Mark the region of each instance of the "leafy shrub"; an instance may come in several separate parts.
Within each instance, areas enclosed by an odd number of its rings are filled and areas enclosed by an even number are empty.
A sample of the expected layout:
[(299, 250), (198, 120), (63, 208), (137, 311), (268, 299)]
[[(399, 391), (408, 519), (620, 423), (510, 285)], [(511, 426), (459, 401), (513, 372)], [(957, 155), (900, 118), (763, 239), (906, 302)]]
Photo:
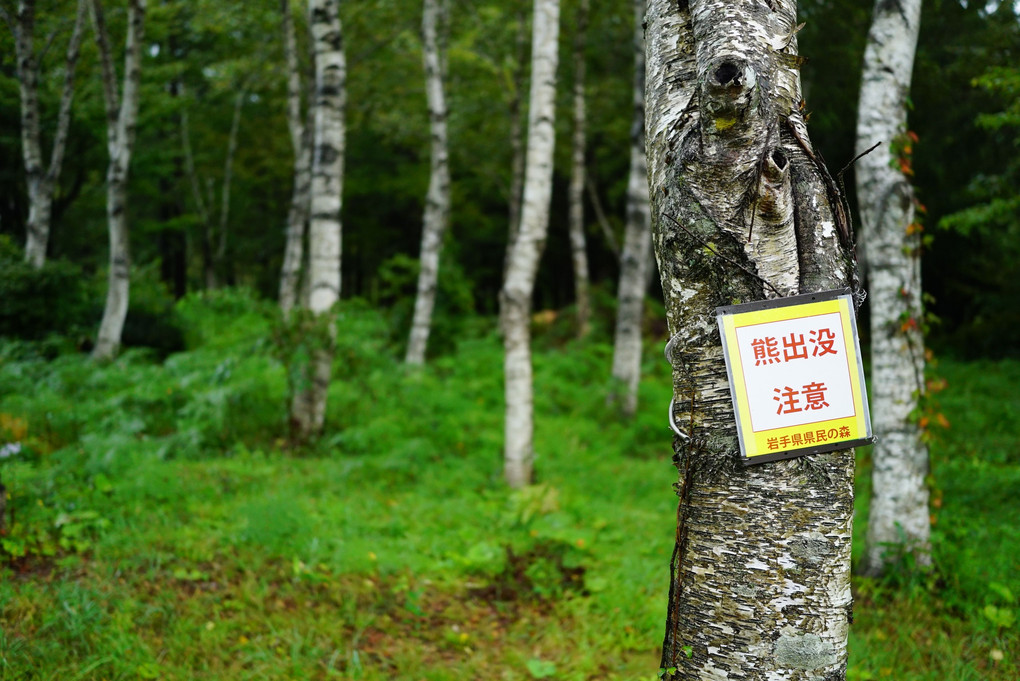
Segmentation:
[(0, 243), (6, 244), (0, 250), (0, 336), (29, 340), (41, 340), (52, 334), (71, 335), (82, 331), (90, 321), (91, 306), (80, 268), (73, 264), (62, 260), (49, 260), (39, 269), (22, 261), (16, 248), (11, 246), (9, 238), (0, 236)]

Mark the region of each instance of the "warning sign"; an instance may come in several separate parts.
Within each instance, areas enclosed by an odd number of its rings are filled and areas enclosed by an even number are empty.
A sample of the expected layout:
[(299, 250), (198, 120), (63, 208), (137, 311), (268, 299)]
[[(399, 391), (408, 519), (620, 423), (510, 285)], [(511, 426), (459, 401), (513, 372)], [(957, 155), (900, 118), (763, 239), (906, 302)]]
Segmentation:
[(718, 318), (738, 429), (742, 457), (745, 464), (754, 464), (813, 453), (843, 449), (873, 442), (855, 316), (849, 290), (825, 292), (717, 308)]

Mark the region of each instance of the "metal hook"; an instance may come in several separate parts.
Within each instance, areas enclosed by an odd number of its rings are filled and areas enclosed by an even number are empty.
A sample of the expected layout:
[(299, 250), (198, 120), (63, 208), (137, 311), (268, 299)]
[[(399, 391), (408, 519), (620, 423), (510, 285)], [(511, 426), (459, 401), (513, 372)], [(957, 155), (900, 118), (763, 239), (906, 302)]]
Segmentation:
[(679, 333), (671, 337), (665, 346), (664, 350), (664, 354), (666, 359), (671, 365), (673, 364), (672, 357), (672, 348), (674, 343), (679, 335)]
[(668, 418), (670, 427), (676, 434), (686, 440), (690, 440), (690, 436), (679, 429), (674, 420), (674, 412), (675, 398), (670, 400)]

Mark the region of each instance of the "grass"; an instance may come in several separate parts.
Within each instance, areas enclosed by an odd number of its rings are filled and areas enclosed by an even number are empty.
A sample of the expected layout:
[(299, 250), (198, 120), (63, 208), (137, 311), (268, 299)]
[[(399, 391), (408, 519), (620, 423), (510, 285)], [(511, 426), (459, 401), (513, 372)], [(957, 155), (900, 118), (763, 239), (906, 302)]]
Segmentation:
[[(535, 342), (537, 485), (514, 493), (501, 484), (502, 362), (499, 340), (483, 333), (462, 339), (456, 354), (438, 358), (422, 371), (406, 371), (388, 341), (390, 330), (382, 316), (355, 303), (345, 307), (325, 437), (304, 449), (288, 444), (285, 414), (287, 376), (269, 341), (273, 322), (270, 310), (237, 291), (182, 303), (191, 348), (159, 364), (143, 353), (129, 352), (102, 368), (77, 355), (45, 360), (23, 345), (0, 347), (0, 442), (21, 442), (24, 449), (0, 468), (12, 513), (0, 576), (0, 679), (588, 679), (653, 679), (657, 668), (675, 515), (668, 433), (663, 418), (670, 391), (669, 368), (653, 346), (646, 353), (641, 414), (632, 423), (619, 420), (603, 404), (612, 349), (598, 339), (579, 344), (550, 332)], [(917, 578), (905, 570), (881, 581), (855, 578), (856, 620), (851, 633), (849, 679), (1013, 679), (1017, 673), (1020, 534), (1015, 525), (1020, 464), (1017, 385), (1020, 363), (943, 363), (950, 387), (938, 397), (952, 425), (933, 446), (936, 572)], [(868, 454), (861, 452), (859, 506), (866, 515)]]

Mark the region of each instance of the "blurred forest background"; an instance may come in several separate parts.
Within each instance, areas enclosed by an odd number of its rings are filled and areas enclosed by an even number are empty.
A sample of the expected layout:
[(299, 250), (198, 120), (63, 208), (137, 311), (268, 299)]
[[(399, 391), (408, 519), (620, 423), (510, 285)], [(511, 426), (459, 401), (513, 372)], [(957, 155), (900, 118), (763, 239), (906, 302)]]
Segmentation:
[[(324, 435), (300, 447), (288, 440), (288, 381), (277, 302), (293, 176), (279, 3), (150, 0), (147, 10), (137, 133), (128, 186), (132, 290), (120, 358), (98, 366), (87, 358), (102, 316), (107, 263), (105, 106), (95, 36), (86, 21), (62, 172), (56, 188), (46, 265), (38, 269), (23, 261), (27, 200), (14, 34), (0, 25), (0, 464), (9, 518), (0, 543), (0, 679), (385, 678), (655, 678), (676, 509), (665, 415), (670, 393), (669, 367), (659, 354), (667, 332), (656, 276), (646, 300), (640, 412), (631, 420), (606, 407), (616, 291), (626, 206), (633, 64), (631, 3), (593, 2), (585, 48), (588, 107), (586, 226), (594, 310), (592, 334), (577, 341), (568, 221), (574, 0), (562, 2), (552, 217), (534, 297), (536, 384), (538, 485), (514, 492), (501, 485), (502, 361), (496, 318), (507, 246), (514, 106), (526, 107), (529, 1), (450, 0), (446, 82), (452, 198), (426, 369), (410, 373), (401, 364), (414, 304), (429, 153), (419, 0), (361, 0), (341, 4), (347, 67), (342, 279), (337, 355)], [(947, 427), (931, 429), (934, 571), (897, 570), (882, 579), (855, 578), (857, 617), (851, 641), (851, 679), (1010, 679), (1018, 670), (1020, 427), (1020, 277), (1020, 17), (1010, 3), (925, 0), (908, 123), (917, 140), (909, 166), (921, 205), (932, 378), (947, 385), (933, 410)], [(857, 98), (872, 3), (855, 0), (805, 0), (800, 3), (802, 73), (811, 137), (835, 174), (853, 159)], [(36, 31), (44, 159), (53, 142), (75, 2), (39, 0)], [(113, 1), (106, 8), (117, 68), (121, 69), (126, 10)], [(867, 448), (859, 452), (859, 519), (867, 522)], [(294, 3), (302, 69), (310, 52), (302, 3)], [(237, 122), (228, 203), (223, 200), (230, 132)]]

